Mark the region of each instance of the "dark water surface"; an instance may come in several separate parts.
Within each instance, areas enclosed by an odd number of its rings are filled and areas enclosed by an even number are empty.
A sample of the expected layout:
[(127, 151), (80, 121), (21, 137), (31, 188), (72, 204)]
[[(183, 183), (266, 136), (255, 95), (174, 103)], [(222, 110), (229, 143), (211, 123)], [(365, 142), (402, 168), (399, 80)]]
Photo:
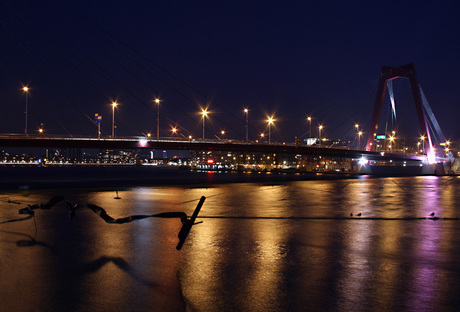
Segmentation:
[(0, 192), (0, 221), (21, 217), (17, 210), (30, 204), (44, 203), (57, 194), (62, 194), (70, 202), (77, 204), (91, 203), (102, 207), (115, 218), (136, 214), (152, 214), (170, 211), (183, 211), (191, 215), (201, 195), (207, 197), (198, 219), (202, 224), (194, 226), (181, 251), (176, 250), (181, 222), (177, 219), (150, 218), (123, 224), (108, 224), (88, 209), (77, 210), (75, 220), (70, 220), (64, 204), (58, 204), (50, 210), (36, 210), (34, 219), (0, 225), (0, 311), (454, 311), (460, 309), (460, 220), (413, 219), (417, 217), (428, 217), (433, 211), (439, 218), (460, 218), (460, 177), (412, 177), (408, 178), (372, 178), (283, 182), (278, 184), (254, 183), (221, 184), (206, 188), (166, 187), (134, 187), (119, 189), (119, 200), (114, 190), (88, 189), (30, 190), (26, 191), (6, 190)]

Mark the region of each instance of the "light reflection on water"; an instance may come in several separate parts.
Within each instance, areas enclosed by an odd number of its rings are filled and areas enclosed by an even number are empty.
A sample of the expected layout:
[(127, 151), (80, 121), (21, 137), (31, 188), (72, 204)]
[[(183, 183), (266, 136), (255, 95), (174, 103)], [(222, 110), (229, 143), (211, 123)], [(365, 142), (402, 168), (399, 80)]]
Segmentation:
[[(460, 179), (449, 177), (418, 177), (322, 181), (301, 181), (278, 184), (222, 184), (211, 188), (139, 187), (119, 190), (120, 199), (115, 199), (115, 191), (66, 190), (63, 195), (72, 203), (91, 203), (103, 207), (115, 218), (136, 214), (152, 214), (168, 211), (183, 211), (190, 215), (202, 194), (207, 197), (201, 213), (203, 223), (194, 227), (181, 252), (175, 249), (181, 224), (178, 219), (145, 219), (122, 225), (106, 224), (89, 210), (78, 210), (74, 221), (70, 221), (63, 206), (35, 213), (38, 229), (35, 246), (19, 247), (15, 242), (34, 237), (33, 221), (0, 225), (0, 247), (2, 251), (0, 266), (0, 292), (6, 310), (44, 310), (103, 311), (144, 310), (193, 311), (225, 310), (274, 311), (336, 310), (340, 311), (397, 310), (455, 310), (460, 304), (457, 293), (460, 289), (460, 239), (459, 220), (403, 220), (407, 217), (426, 217), (433, 212), (439, 217), (459, 218)], [(8, 199), (28, 204), (47, 202), (55, 193), (51, 190), (39, 192), (31, 191), (27, 195), (17, 192), (0, 193), (0, 221), (17, 217), (17, 209), (24, 207), (5, 203)], [(358, 213), (364, 217), (401, 218), (397, 220), (359, 220)], [(356, 219), (347, 219), (352, 212)]]

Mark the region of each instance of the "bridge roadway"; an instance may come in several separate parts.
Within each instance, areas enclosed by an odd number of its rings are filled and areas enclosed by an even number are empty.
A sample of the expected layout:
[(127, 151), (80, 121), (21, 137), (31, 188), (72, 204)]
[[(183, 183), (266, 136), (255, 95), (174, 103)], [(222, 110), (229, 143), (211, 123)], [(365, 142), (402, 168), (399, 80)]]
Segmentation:
[(27, 147), (34, 148), (83, 148), (106, 149), (151, 149), (220, 151), (253, 153), (298, 154), (312, 156), (316, 156), (346, 158), (358, 159), (364, 157), (369, 160), (376, 160), (385, 161), (390, 160), (421, 161), (420, 157), (406, 154), (386, 153), (357, 150), (339, 147), (310, 146), (285, 143), (271, 143), (247, 142), (231, 140), (191, 140), (167, 138), (158, 140), (147, 139), (142, 137), (123, 137), (111, 139), (110, 138), (82, 137), (67, 137), (8, 135), (0, 135), (0, 148), (12, 147), (21, 148)]

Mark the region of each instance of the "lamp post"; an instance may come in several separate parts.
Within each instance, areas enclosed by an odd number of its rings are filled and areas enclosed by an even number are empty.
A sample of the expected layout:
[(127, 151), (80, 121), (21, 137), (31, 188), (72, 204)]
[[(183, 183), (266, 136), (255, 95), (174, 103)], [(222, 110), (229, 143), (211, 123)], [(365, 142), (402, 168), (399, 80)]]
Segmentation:
[(157, 98), (156, 97), (155, 102), (157, 105), (157, 140), (159, 140), (159, 114), (160, 100), (161, 99)]
[(40, 128), (39, 126), (38, 132), (40, 135), (44, 135), (44, 124), (42, 123), (40, 123)]
[(205, 139), (205, 119), (207, 115), (207, 111), (206, 110), (202, 110), (203, 126), (203, 142)]
[(28, 91), (29, 89), (26, 85), (25, 87), (24, 85), (23, 90), (25, 93), (25, 135), (28, 136)]
[(246, 142), (248, 142), (248, 109), (246, 108), (245, 107), (244, 112), (246, 116), (246, 127), (245, 125), (246, 129)]
[(272, 117), (271, 117), (266, 121), (268, 121), (269, 133), (269, 144), (271, 144), (271, 125), (273, 122), (274, 121)]
[(114, 112), (115, 108), (118, 104), (117, 102), (113, 102), (112, 105), (112, 138), (115, 138), (115, 123)]
[[(359, 137), (359, 131), (360, 133), (359, 128), (359, 124), (356, 123), (354, 126), (356, 129), (357, 133), (357, 137)], [(357, 138), (357, 149), (359, 149), (359, 138)]]
[(311, 141), (311, 135), (312, 137), (311, 129), (311, 125), (312, 117), (310, 116), (308, 116), (307, 119), (309, 123), (309, 141)]
[(364, 132), (360, 131), (358, 133), (358, 151), (360, 148), (360, 137), (363, 133)]
[(391, 152), (393, 147), (394, 141), (394, 137), (392, 136), (390, 136), (389, 140), (390, 138), (390, 144), (389, 149), (390, 147), (390, 152)]
[(357, 134), (357, 150), (359, 150), (360, 142), (359, 143), (360, 139), (360, 135), (363, 133), (359, 130), (359, 124), (356, 123), (354, 126), (356, 128)]
[(323, 128), (323, 127), (321, 124), (319, 127), (319, 139), (320, 143), (319, 143), (321, 146), (321, 132)]
[[(447, 157), (448, 155), (448, 153), (450, 149), (450, 142), (448, 139), (445, 143), (446, 147), (445, 149), (446, 155)], [(450, 162), (449, 162), (450, 164), (452, 163)]]
[(422, 145), (422, 149), (424, 155), (425, 153), (425, 137), (423, 134), (421, 137)]
[(396, 131), (393, 130), (392, 133), (392, 135), (394, 143), (392, 144), (393, 146), (393, 150), (396, 151), (396, 146), (397, 148), (396, 143)]

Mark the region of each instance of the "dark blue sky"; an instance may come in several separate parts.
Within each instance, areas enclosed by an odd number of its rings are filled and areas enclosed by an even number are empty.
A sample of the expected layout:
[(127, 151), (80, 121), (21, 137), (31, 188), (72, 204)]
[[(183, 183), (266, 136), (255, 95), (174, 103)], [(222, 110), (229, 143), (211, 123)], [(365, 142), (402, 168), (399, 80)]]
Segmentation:
[[(5, 113), (0, 116), (0, 132), (23, 132), (25, 99), (20, 84), (29, 84), (29, 127), (31, 133), (43, 122), (48, 133), (95, 134), (95, 127), (90, 121), (96, 112), (104, 116), (103, 129), (108, 134), (111, 130), (111, 99), (117, 99), (120, 105), (115, 115), (118, 135), (138, 135), (149, 132), (155, 133), (156, 117), (152, 101), (157, 95), (162, 98), (160, 113), (161, 136), (166, 136), (171, 125), (183, 126), (182, 133), (201, 137), (199, 107), (209, 105), (210, 116), (206, 126), (206, 137), (212, 137), (224, 129), (233, 138), (244, 138), (244, 108), (249, 107), (250, 137), (254, 140), (266, 127), (266, 115), (275, 114), (276, 128), (272, 140), (291, 142), (297, 137), (306, 137), (309, 129), (306, 116), (314, 117), (313, 128), (319, 123), (324, 124), (324, 135), (345, 138), (354, 136), (354, 125), (357, 121), (367, 134), (382, 65), (398, 66), (413, 62), (423, 90), (447, 138), (460, 140), (460, 132), (456, 123), (460, 115), (458, 82), (460, 37), (459, 4), (455, 1), (249, 1), (210, 1), (194, 3), (187, 1), (85, 1), (19, 1), (12, 3), (0, 0), (0, 102)], [(398, 113), (398, 130), (403, 136), (414, 137), (420, 132), (407, 80), (395, 80), (395, 94)]]

